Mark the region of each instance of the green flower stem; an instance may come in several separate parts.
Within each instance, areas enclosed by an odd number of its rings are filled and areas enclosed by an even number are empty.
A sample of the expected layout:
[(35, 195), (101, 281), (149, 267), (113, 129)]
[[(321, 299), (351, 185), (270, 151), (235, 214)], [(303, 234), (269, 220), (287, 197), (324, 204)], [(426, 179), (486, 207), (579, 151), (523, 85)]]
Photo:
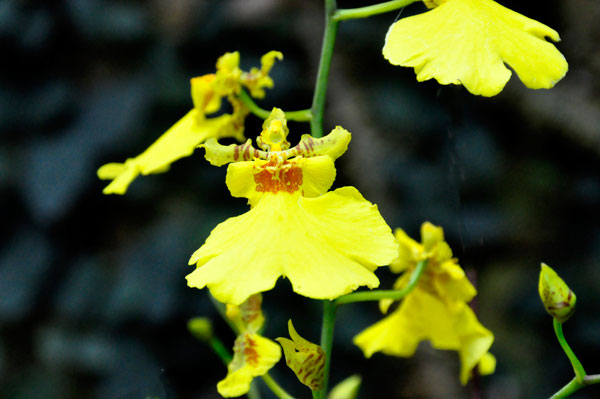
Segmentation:
[(418, 0), (393, 0), (391, 1), (369, 6), (351, 9), (339, 9), (334, 13), (333, 18), (336, 21), (364, 18), (396, 10), (417, 1)]
[(210, 292), (208, 292), (208, 296), (216, 310), (217, 310), (222, 319), (227, 323), (233, 332), (238, 336), (240, 332), (237, 326), (227, 317), (226, 312), (226, 305), (220, 302), (214, 298)]
[(570, 382), (557, 392), (551, 396), (551, 399), (564, 399), (568, 398), (577, 391), (582, 388), (586, 386), (595, 384), (600, 383), (600, 375), (589, 375), (584, 377), (583, 381), (578, 380), (575, 376)]
[(230, 351), (223, 343), (220, 339), (216, 337), (212, 337), (208, 342), (209, 345), (213, 351), (217, 354), (226, 367), (231, 361), (233, 356)]
[(325, 361), (323, 373), (323, 386), (321, 390), (317, 391), (313, 391), (313, 399), (325, 399), (327, 393), (330, 369), (334, 328), (336, 313), (336, 305), (334, 301), (324, 300), (323, 303), (323, 318), (320, 345), (325, 354)]
[(268, 373), (261, 376), (262, 379), (268, 387), (277, 397), (277, 398), (284, 399), (294, 399), (294, 397), (287, 393)]
[(398, 300), (403, 298), (411, 292), (417, 285), (421, 276), (427, 265), (427, 260), (420, 261), (413, 272), (407, 285), (403, 288), (399, 290), (377, 290), (347, 294), (338, 298), (334, 301), (336, 305), (340, 305), (357, 302), (368, 301), (374, 301), (384, 299), (389, 299)]
[[(239, 98), (250, 110), (253, 114), (263, 119), (267, 119), (271, 112), (271, 111), (260, 108), (254, 101), (250, 95), (242, 88), (239, 95)], [(312, 117), (311, 110), (306, 110), (290, 111), (284, 112), (287, 120), (295, 121), (300, 122), (307, 122), (311, 121)]]
[(561, 399), (570, 397), (573, 393), (586, 386), (600, 383), (600, 374), (592, 375), (586, 375), (585, 371), (581, 363), (567, 343), (562, 330), (562, 323), (553, 318), (554, 331), (563, 350), (569, 359), (574, 370), (575, 376), (572, 380), (552, 396), (551, 399)]
[(247, 394), (248, 399), (261, 399), (261, 396), (259, 391), (256, 385), (255, 381), (252, 381), (250, 387), (250, 388)]
[(554, 331), (561, 346), (563, 350), (569, 359), (575, 373), (575, 378), (582, 383), (586, 375), (585, 371), (581, 363), (568, 344), (564, 336), (562, 329), (562, 323), (553, 318)]
[(323, 40), (319, 67), (311, 110), (312, 114), (311, 125), (311, 133), (313, 137), (319, 138), (323, 136), (323, 121), (324, 109), (326, 97), (328, 80), (335, 41), (338, 29), (339, 22), (332, 18), (337, 8), (335, 0), (325, 0), (325, 30)]

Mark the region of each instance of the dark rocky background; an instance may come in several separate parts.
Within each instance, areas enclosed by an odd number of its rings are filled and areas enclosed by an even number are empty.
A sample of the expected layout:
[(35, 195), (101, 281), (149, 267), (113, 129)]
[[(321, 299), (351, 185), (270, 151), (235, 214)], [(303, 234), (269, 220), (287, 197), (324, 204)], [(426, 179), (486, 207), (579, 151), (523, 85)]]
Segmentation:
[[(125, 196), (103, 196), (95, 171), (102, 164), (138, 154), (190, 108), (189, 78), (211, 72), (219, 54), (239, 49), (245, 69), (258, 64), (260, 55), (275, 48), (286, 56), (273, 70), (276, 86), (261, 103), (262, 107), (309, 108), (319, 54), (323, 17), (321, 1), (241, 0), (203, 1), (0, 0), (0, 397), (13, 399), (48, 398), (136, 399), (141, 398), (217, 398), (215, 383), (227, 373), (215, 355), (186, 331), (186, 320), (199, 314), (214, 318), (216, 331), (229, 346), (234, 338), (212, 308), (206, 292), (188, 288), (183, 277), (191, 271), (186, 260), (219, 221), (246, 211), (244, 200), (230, 198), (224, 182), (225, 170), (206, 164), (201, 153), (175, 163), (168, 174), (139, 178)], [(558, 46), (570, 63), (570, 73), (551, 91), (530, 91), (514, 77), (500, 95), (490, 99), (470, 96), (462, 87), (442, 87), (432, 82), (417, 84), (412, 70), (391, 66), (380, 55), (386, 31), (398, 12), (341, 24), (332, 70), (325, 129), (341, 124), (354, 134), (349, 151), (339, 160), (337, 186), (352, 184), (378, 206), (391, 227), (401, 226), (415, 237), (424, 219), (442, 225), (457, 256), (481, 291), (476, 303), (479, 319), (497, 335), (492, 351), (498, 359), (497, 373), (465, 388), (459, 387), (457, 354), (431, 350), (426, 343), (413, 359), (396, 359), (378, 355), (367, 361), (351, 343), (352, 336), (380, 317), (373, 302), (340, 309), (333, 360), (333, 384), (357, 371), (365, 376), (361, 398), (544, 398), (572, 379), (572, 370), (554, 338), (551, 323), (536, 294), (539, 263), (544, 260), (563, 276), (578, 295), (578, 312), (565, 326), (565, 334), (589, 373), (600, 373), (600, 179), (600, 3), (591, 0), (501, 2), (558, 30), (563, 40)], [(265, 305), (270, 321), (265, 334), (274, 337), (286, 334), (286, 320), (292, 317), (298, 330), (309, 339), (318, 340), (321, 304), (292, 295), (288, 281), (281, 280), (275, 291), (265, 295)], [(272, 373), (301, 398), (309, 395), (281, 365)], [(574, 398), (599, 398), (599, 386), (580, 391)], [(247, 137), (257, 135), (261, 120), (248, 118)], [(308, 130), (307, 125), (291, 123), (293, 141)], [(338, 0), (339, 7), (355, 7), (376, 2)], [(381, 269), (382, 287), (390, 287), (394, 277)], [(419, 12), (421, 5), (412, 5), (403, 14)]]

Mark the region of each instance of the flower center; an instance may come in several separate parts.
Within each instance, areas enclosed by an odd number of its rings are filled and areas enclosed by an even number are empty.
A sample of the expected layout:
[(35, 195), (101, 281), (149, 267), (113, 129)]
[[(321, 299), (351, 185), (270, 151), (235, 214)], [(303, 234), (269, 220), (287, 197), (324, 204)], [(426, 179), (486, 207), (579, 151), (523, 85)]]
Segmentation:
[(275, 193), (282, 192), (293, 193), (298, 191), (303, 182), (303, 178), (302, 169), (294, 161), (282, 160), (274, 155), (269, 162), (260, 166), (260, 171), (254, 174), (254, 180), (256, 184), (256, 192)]

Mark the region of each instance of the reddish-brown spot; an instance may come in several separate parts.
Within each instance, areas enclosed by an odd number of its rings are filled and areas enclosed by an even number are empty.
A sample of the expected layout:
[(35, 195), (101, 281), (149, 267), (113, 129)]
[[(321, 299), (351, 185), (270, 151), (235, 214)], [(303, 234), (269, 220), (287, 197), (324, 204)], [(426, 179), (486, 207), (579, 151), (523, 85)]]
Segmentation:
[(276, 165), (272, 160), (266, 164), (262, 166), (260, 171), (254, 175), (254, 179), (257, 186), (255, 191), (262, 192), (277, 193), (281, 191), (291, 193), (295, 192), (299, 189), (303, 182), (303, 176), (301, 168), (290, 162), (286, 161), (281, 165)]
[(254, 366), (258, 366), (258, 354), (256, 350), (256, 342), (249, 336), (247, 336), (243, 352), (246, 362)]

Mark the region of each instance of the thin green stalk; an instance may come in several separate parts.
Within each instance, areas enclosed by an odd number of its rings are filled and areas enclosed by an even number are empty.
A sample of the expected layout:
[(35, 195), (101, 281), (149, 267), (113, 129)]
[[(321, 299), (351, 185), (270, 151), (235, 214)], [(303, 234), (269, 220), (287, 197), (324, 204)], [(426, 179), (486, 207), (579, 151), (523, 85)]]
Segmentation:
[[(263, 119), (267, 119), (271, 111), (260, 108), (254, 101), (250, 95), (242, 88), (239, 95), (239, 98), (249, 109), (253, 114)], [(307, 110), (289, 111), (284, 112), (287, 120), (301, 122), (308, 122), (312, 119), (311, 110), (305, 109)]]
[(279, 398), (282, 399), (294, 399), (294, 397), (287, 393), (268, 373), (261, 376), (262, 379), (270, 390)]
[(573, 393), (586, 386), (600, 383), (600, 374), (592, 375), (586, 375), (585, 371), (581, 363), (566, 341), (562, 329), (562, 323), (553, 318), (554, 331), (563, 350), (569, 359), (573, 368), (575, 376), (572, 380), (552, 396), (551, 399), (561, 399), (570, 397)]
[(217, 354), (226, 367), (230, 363), (232, 359), (232, 355), (228, 348), (227, 348), (219, 338), (215, 337), (211, 337), (208, 343), (212, 350)]
[(336, 305), (334, 301), (324, 300), (323, 303), (323, 316), (320, 347), (321, 346), (325, 354), (325, 361), (323, 373), (323, 386), (321, 390), (317, 391), (313, 391), (313, 398), (318, 399), (325, 399), (328, 387), (331, 362), (333, 340), (333, 336), (336, 313)]
[(418, 0), (394, 0), (370, 6), (351, 9), (338, 9), (333, 16), (334, 21), (338, 21), (353, 19), (364, 18), (396, 10), (417, 1)]
[(571, 381), (560, 390), (553, 395), (552, 394), (551, 399), (556, 399), (567, 398), (582, 387), (581, 383), (578, 381), (577, 377), (574, 377)]
[(321, 55), (312, 105), (311, 110), (312, 114), (311, 125), (311, 133), (313, 137), (319, 138), (323, 136), (323, 121), (324, 109), (326, 97), (328, 80), (335, 41), (338, 29), (339, 22), (333, 19), (333, 16), (336, 11), (337, 7), (335, 0), (325, 0), (325, 28), (322, 45)]
[(238, 336), (240, 332), (238, 328), (226, 315), (226, 305), (220, 302), (214, 298), (210, 292), (208, 292), (209, 299), (210, 299), (213, 305), (218, 312), (219, 314), (225, 322), (229, 325), (233, 332)]
[(421, 276), (425, 269), (427, 264), (427, 260), (423, 260), (417, 264), (416, 268), (412, 273), (408, 283), (405, 287), (399, 290), (376, 290), (364, 292), (358, 292), (345, 295), (338, 298), (334, 301), (336, 305), (340, 305), (357, 302), (368, 301), (374, 301), (384, 299), (400, 300), (410, 293), (417, 285)]
[(553, 395), (552, 395), (550, 399), (564, 399), (568, 398), (577, 391), (582, 388), (586, 386), (595, 384), (600, 383), (600, 375), (589, 375), (584, 377), (583, 382), (579, 381), (577, 377), (575, 377), (567, 384), (557, 392)]
[(261, 396), (259, 391), (256, 385), (255, 381), (252, 381), (250, 387), (250, 388), (247, 394), (248, 399), (261, 399)]
[(568, 344), (564, 336), (562, 329), (562, 323), (558, 321), (554, 318), (553, 320), (554, 330), (560, 344), (563, 350), (569, 359), (575, 373), (575, 377), (579, 382), (583, 382), (584, 378), (586, 375), (585, 371), (581, 363)]

